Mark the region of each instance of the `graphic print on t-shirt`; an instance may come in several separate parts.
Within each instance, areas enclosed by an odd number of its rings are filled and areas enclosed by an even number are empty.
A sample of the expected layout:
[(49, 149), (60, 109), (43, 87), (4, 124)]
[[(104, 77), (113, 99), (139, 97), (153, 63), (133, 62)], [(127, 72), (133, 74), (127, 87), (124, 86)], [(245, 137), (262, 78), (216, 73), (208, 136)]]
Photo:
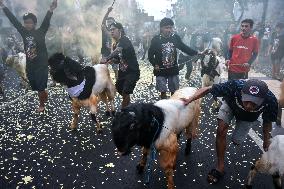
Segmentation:
[(119, 53), (119, 58), (120, 60), (119, 65), (119, 69), (120, 71), (125, 72), (127, 70), (128, 66), (127, 62), (125, 62), (127, 61), (122, 58), (123, 57), (122, 53), (123, 52)]
[(164, 67), (168, 68), (173, 66), (175, 62), (175, 58), (174, 53), (175, 50), (174, 45), (173, 43), (168, 42), (164, 44), (162, 44), (162, 63)]
[(30, 36), (26, 37), (26, 53), (27, 59), (32, 60), (36, 57), (37, 57), (37, 53), (36, 48), (37, 47), (36, 42), (33, 36)]

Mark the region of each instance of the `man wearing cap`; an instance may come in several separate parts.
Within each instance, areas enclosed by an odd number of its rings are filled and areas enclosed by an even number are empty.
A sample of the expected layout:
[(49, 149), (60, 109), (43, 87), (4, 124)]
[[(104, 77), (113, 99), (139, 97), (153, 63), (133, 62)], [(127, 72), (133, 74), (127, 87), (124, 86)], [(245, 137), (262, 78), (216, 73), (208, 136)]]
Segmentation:
[(154, 74), (156, 77), (156, 86), (157, 90), (161, 93), (160, 95), (161, 99), (166, 99), (167, 86), (172, 95), (179, 87), (179, 76), (178, 78), (179, 71), (177, 61), (177, 49), (182, 51), (191, 56), (199, 54), (198, 52), (190, 48), (182, 42), (181, 38), (177, 34), (173, 33), (174, 22), (169, 18), (163, 18), (160, 23), (160, 34), (154, 36), (151, 42), (150, 47), (148, 51), (148, 57), (150, 62), (154, 68)]
[(253, 79), (248, 80), (231, 80), (227, 82), (213, 85), (213, 86), (201, 88), (191, 97), (187, 99), (183, 99), (185, 104), (187, 104), (197, 99), (204, 97), (206, 94), (211, 93), (214, 98), (223, 97), (224, 100), (218, 114), (217, 121), (218, 119), (218, 124), (216, 140), (217, 162), (217, 167), (209, 172), (208, 177), (208, 182), (215, 183), (224, 175), (224, 159), (226, 147), (226, 138), (228, 129), (232, 119), (236, 118), (236, 125), (231, 139), (234, 145), (240, 145), (246, 138), (250, 129), (260, 123), (257, 120), (261, 113), (262, 114), (263, 124), (263, 145), (264, 151), (268, 151), (270, 136), (273, 121), (274, 123), (277, 119), (277, 115), (278, 103), (276, 98), (272, 92), (268, 88), (268, 87), (264, 81)]

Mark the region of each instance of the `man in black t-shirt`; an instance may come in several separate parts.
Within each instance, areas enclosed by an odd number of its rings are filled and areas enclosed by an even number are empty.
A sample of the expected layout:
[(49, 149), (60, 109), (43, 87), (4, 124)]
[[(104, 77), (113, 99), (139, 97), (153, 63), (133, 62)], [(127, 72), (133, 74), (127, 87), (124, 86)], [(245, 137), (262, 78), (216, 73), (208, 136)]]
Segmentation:
[(179, 70), (177, 62), (177, 49), (178, 49), (187, 54), (192, 56), (198, 54), (198, 52), (190, 48), (182, 42), (181, 38), (177, 34), (173, 33), (173, 29), (174, 23), (170, 18), (163, 18), (160, 23), (160, 34), (153, 37), (148, 53), (148, 57), (150, 62), (154, 68), (154, 74), (156, 77), (156, 88), (160, 93), (161, 100), (167, 98), (166, 93), (168, 88), (172, 95), (179, 87)]
[(113, 47), (112, 48), (112, 52), (109, 56), (104, 59), (102, 59), (101, 63), (113, 63), (113, 61), (118, 61), (119, 63), (118, 77), (116, 83), (116, 88), (119, 94), (122, 95), (123, 99), (121, 107), (122, 108), (126, 107), (130, 102), (130, 94), (132, 94), (138, 80), (140, 76), (140, 72), (138, 63), (134, 48), (130, 40), (125, 35), (123, 27), (120, 23), (114, 22), (110, 26), (111, 35), (114, 41)]
[(33, 91), (38, 91), (39, 101), (39, 106), (36, 112), (43, 112), (45, 109), (45, 102), (47, 101), (48, 95), (46, 90), (47, 86), (48, 74), (48, 55), (46, 46), (45, 41), (45, 37), (48, 29), (50, 25), (50, 20), (54, 10), (57, 6), (57, 0), (53, 0), (49, 10), (48, 10), (44, 19), (40, 27), (36, 30), (37, 18), (33, 13), (28, 13), (24, 14), (23, 18), (24, 22), (24, 26), (18, 21), (16, 17), (12, 14), (8, 8), (4, 6), (3, 0), (0, 0), (0, 6), (10, 21), (14, 26), (23, 38), (25, 54), (26, 54), (26, 71), (28, 80), (31, 87)]

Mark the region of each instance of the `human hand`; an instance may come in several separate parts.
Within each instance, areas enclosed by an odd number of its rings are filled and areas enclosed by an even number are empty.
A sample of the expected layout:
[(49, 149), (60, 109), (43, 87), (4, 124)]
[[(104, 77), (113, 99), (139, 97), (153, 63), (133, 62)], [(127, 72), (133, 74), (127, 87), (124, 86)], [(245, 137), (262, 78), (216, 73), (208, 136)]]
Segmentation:
[(225, 62), (225, 66), (228, 68), (230, 61), (231, 60), (226, 60)]
[(245, 63), (244, 62), (243, 67), (248, 68), (250, 68), (250, 64), (249, 63)]
[(106, 64), (107, 62), (106, 58), (102, 58), (100, 61), (100, 64)]
[(53, 0), (53, 1), (50, 6), (50, 11), (53, 12), (56, 7), (57, 9), (57, 0)]

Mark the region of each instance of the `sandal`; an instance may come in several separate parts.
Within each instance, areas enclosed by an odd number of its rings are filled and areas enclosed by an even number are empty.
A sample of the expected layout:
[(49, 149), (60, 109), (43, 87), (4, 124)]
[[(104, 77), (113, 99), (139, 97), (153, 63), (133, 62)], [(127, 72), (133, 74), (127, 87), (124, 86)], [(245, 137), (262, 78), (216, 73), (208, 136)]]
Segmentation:
[(223, 179), (224, 173), (221, 172), (216, 169), (212, 169), (208, 174), (207, 181), (210, 183), (216, 184), (222, 177)]

